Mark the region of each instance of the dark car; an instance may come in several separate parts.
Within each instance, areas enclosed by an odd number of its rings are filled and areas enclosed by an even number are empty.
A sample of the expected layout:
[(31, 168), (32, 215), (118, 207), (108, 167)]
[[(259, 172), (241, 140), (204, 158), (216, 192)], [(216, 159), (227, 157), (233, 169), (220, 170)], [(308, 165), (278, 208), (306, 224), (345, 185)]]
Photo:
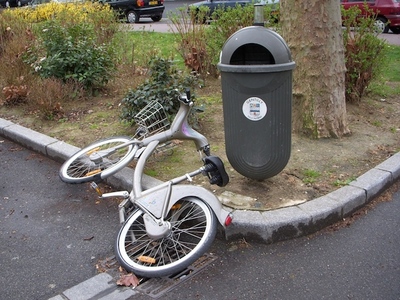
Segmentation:
[(0, 0), (0, 7), (19, 7), (27, 5), (30, 1), (31, 0)]
[(372, 10), (376, 19), (376, 26), (384, 33), (388, 33), (389, 29), (396, 34), (400, 34), (400, 0), (367, 0), (363, 1), (347, 0), (341, 0), (341, 4), (343, 5), (344, 9), (348, 9), (356, 5), (361, 11), (362, 17), (368, 17), (372, 14), (366, 12), (364, 4), (365, 5), (366, 3), (370, 10)]
[(0, 0), (0, 8), (10, 7), (10, 5), (9, 0)]
[(128, 23), (138, 23), (141, 18), (146, 17), (151, 18), (155, 23), (161, 20), (165, 8), (164, 4), (164, 0), (106, 0), (102, 2), (109, 4), (114, 10), (120, 11), (122, 17), (126, 19)]

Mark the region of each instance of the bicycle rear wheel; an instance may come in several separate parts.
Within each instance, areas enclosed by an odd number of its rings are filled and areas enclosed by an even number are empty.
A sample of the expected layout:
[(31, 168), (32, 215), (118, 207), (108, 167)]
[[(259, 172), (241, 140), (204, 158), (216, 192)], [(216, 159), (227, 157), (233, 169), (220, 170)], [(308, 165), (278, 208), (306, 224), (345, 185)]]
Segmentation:
[(169, 213), (166, 219), (172, 225), (168, 235), (158, 240), (154, 240), (147, 236), (143, 218), (144, 214), (140, 209), (132, 213), (120, 229), (116, 243), (116, 257), (119, 262), (126, 270), (143, 277), (161, 277), (174, 274), (184, 269), (194, 262), (207, 251), (216, 236), (217, 226), (216, 218), (213, 212), (207, 204), (199, 199), (195, 198), (185, 198), (176, 203)]
[(98, 141), (82, 149), (69, 158), (61, 167), (59, 174), (62, 181), (69, 183), (82, 183), (92, 181), (97, 181), (104, 179), (118, 171), (128, 164), (134, 155), (133, 147), (132, 143), (119, 149), (114, 148), (130, 141), (130, 137), (119, 136), (121, 137), (113, 137)]

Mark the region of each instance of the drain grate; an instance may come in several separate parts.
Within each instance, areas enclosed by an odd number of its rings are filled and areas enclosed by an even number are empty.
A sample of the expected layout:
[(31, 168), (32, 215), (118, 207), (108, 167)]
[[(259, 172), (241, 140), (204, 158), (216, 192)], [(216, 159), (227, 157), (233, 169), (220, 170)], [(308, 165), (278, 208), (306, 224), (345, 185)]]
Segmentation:
[(167, 292), (171, 290), (180, 284), (191, 278), (196, 274), (204, 269), (208, 265), (217, 259), (215, 255), (210, 253), (206, 253), (191, 265), (182, 271), (176, 274), (172, 275), (168, 277), (156, 278), (145, 279), (145, 281), (135, 288), (135, 291), (142, 293), (156, 299), (160, 297)]

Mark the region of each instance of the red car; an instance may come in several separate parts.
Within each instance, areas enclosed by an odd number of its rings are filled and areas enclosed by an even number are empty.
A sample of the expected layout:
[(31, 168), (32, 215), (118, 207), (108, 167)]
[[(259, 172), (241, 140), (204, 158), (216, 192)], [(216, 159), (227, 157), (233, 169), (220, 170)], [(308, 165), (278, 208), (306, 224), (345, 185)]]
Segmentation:
[(353, 6), (357, 6), (362, 12), (362, 16), (369, 16), (365, 11), (364, 4), (366, 3), (371, 10), (376, 14), (376, 23), (377, 27), (381, 29), (383, 33), (388, 33), (389, 29), (396, 34), (400, 34), (400, 0), (367, 0), (363, 1), (347, 0), (341, 0), (341, 3), (346, 10)]

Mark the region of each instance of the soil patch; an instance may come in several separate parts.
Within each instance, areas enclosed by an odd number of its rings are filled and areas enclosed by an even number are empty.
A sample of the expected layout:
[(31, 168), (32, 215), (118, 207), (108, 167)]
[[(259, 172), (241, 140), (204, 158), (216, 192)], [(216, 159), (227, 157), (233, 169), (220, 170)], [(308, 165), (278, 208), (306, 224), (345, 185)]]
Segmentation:
[(400, 149), (400, 95), (390, 99), (370, 98), (357, 105), (347, 104), (348, 123), (352, 132), (351, 136), (339, 139), (330, 139), (312, 140), (303, 136), (292, 134), (292, 146), (291, 157), (288, 164), (280, 174), (271, 178), (261, 181), (252, 180), (244, 177), (231, 168), (225, 154), (223, 136), (218, 128), (223, 128), (222, 111), (218, 112), (218, 107), (213, 107), (214, 114), (212, 120), (205, 120), (206, 134), (217, 146), (214, 152), (224, 158), (231, 181), (226, 188), (216, 190), (226, 205), (242, 209), (267, 210), (294, 205), (322, 196), (349, 183), (364, 173), (388, 158)]
[[(225, 163), (231, 182), (224, 188), (209, 185), (206, 177), (195, 178), (194, 184), (201, 184), (215, 192), (227, 206), (240, 209), (269, 210), (301, 203), (326, 194), (345, 185), (400, 150), (400, 95), (385, 99), (375, 97), (365, 98), (360, 104), (347, 104), (348, 125), (353, 135), (340, 139), (331, 139), (313, 140), (293, 134), (291, 157), (288, 164), (280, 174), (271, 178), (261, 181), (249, 179), (236, 172), (230, 165), (225, 155), (222, 106), (220, 96), (220, 82), (216, 80), (208, 83), (204, 89), (198, 91), (198, 104), (205, 103), (205, 112), (199, 115), (199, 129), (209, 140), (213, 154), (220, 156)], [(132, 135), (133, 129), (121, 123), (119, 117), (120, 112), (119, 103), (123, 96), (119, 93), (115, 95), (108, 93), (92, 99), (63, 104), (64, 116), (58, 120), (44, 121), (37, 112), (26, 107), (0, 107), (0, 117), (9, 120), (76, 146), (82, 147), (100, 138), (118, 135)], [(153, 158), (148, 165), (147, 174), (163, 180), (189, 172), (201, 165), (193, 143), (189, 142), (174, 143), (174, 147)]]

